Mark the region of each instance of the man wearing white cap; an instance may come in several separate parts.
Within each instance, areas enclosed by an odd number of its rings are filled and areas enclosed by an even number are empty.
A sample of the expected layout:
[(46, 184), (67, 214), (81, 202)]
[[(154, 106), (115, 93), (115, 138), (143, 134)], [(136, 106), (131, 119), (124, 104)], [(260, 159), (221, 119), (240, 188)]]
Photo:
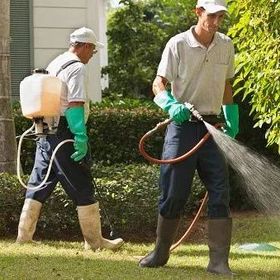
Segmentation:
[[(224, 132), (231, 137), (235, 137), (238, 132), (238, 105), (233, 103), (232, 90), (230, 82), (234, 75), (234, 49), (231, 39), (218, 31), (227, 10), (225, 0), (198, 0), (195, 11), (198, 18), (197, 25), (193, 26), (188, 30), (173, 37), (169, 40), (163, 52), (156, 77), (153, 83), (154, 101), (157, 105), (167, 112), (172, 120), (167, 129), (163, 151), (162, 158), (169, 159), (179, 157), (196, 145), (208, 131), (203, 122), (195, 118), (183, 103), (191, 104), (200, 112), (204, 120), (212, 124), (223, 122), (219, 116), (222, 108), (225, 120)], [(156, 244), (154, 250), (139, 262), (140, 267), (157, 267), (165, 265), (168, 261), (170, 248), (174, 240), (180, 219), (189, 195), (195, 171), (197, 171), (209, 194), (208, 211), (208, 227), (209, 263), (206, 271), (213, 273), (232, 275), (228, 262), (231, 239), (232, 223), (229, 206), (229, 185), (227, 165), (223, 155), (212, 138), (209, 138), (205, 144), (194, 154), (184, 161), (177, 164), (165, 164), (161, 166), (160, 181), (161, 196), (159, 202), (159, 209)], [(171, 92), (167, 91), (165, 86), (171, 82)]]
[(68, 51), (60, 55), (51, 62), (47, 68), (50, 75), (56, 76), (64, 82), (65, 86), (65, 90), (61, 98), (61, 112), (57, 119), (51, 120), (53, 126), (57, 126), (57, 130), (55, 134), (50, 134), (45, 137), (40, 138), (37, 144), (36, 156), (34, 166), (27, 186), (33, 187), (38, 186), (44, 179), (50, 160), (52, 153), (58, 144), (67, 139), (74, 139), (74, 146), (71, 142), (65, 144), (57, 151), (50, 175), (44, 186), (40, 189), (35, 191), (28, 189), (26, 193), (26, 197), (19, 222), (17, 242), (23, 243), (32, 241), (33, 236), (42, 205), (50, 195), (59, 181), (62, 186), (77, 207), (78, 216), (80, 225), (85, 241), (85, 248), (95, 250), (104, 248), (113, 250), (118, 248), (124, 243), (121, 238), (110, 240), (103, 238), (101, 231), (101, 226), (99, 210), (99, 204), (94, 197), (94, 187), (90, 170), (91, 166), (90, 153), (88, 150), (88, 138), (86, 128), (86, 123), (87, 117), (85, 111), (88, 100), (86, 93), (84, 84), (85, 70), (85, 65), (103, 44), (97, 41), (95, 34), (91, 29), (83, 27), (74, 31), (70, 36), (70, 46)]

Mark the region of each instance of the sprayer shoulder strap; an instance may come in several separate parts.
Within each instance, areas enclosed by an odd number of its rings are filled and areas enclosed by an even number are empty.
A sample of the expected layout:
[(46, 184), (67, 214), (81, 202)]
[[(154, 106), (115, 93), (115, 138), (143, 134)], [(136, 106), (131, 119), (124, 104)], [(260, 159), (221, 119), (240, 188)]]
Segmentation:
[(79, 60), (71, 60), (62, 65), (56, 74), (56, 78), (62, 70), (66, 69), (66, 68), (74, 63), (78, 62), (82, 62)]

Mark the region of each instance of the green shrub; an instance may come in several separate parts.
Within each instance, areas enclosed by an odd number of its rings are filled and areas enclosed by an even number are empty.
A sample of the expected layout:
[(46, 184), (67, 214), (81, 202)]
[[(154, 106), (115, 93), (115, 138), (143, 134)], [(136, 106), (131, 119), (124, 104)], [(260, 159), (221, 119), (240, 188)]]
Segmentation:
[[(141, 164), (122, 164), (107, 166), (95, 164), (92, 170), (97, 186), (96, 198), (100, 203), (102, 220), (105, 236), (109, 234), (109, 224), (104, 211), (104, 206), (115, 231), (128, 238), (132, 236), (140, 238), (155, 231), (157, 215), (157, 205), (159, 193), (158, 186), (159, 168), (157, 165)], [(81, 236), (75, 207), (64, 192), (62, 188), (58, 186), (42, 208), (42, 212), (37, 227), (37, 235), (43, 238), (54, 239), (64, 238), (73, 239)], [(0, 236), (16, 235), (19, 217), (24, 199), (24, 195), (25, 189), (21, 187), (16, 177), (6, 174), (0, 174), (0, 205), (1, 209), (0, 222)], [(190, 214), (198, 206), (198, 202), (202, 197), (205, 191), (199, 180), (195, 178), (193, 186), (193, 191), (188, 204), (186, 206), (186, 214)]]
[[(95, 164), (99, 171), (94, 171), (94, 177), (104, 174), (98, 166), (102, 166), (106, 170), (105, 174), (113, 174), (117, 164), (132, 166), (136, 163), (141, 164), (148, 163), (139, 152), (138, 147), (139, 140), (145, 133), (156, 125), (160, 121), (168, 117), (150, 101), (135, 99), (121, 99), (106, 98), (100, 103), (92, 104), (88, 124), (88, 130), (93, 157)], [(252, 208), (251, 204), (248, 202), (247, 195), (243, 193), (236, 176), (232, 171), (231, 182), (232, 187), (231, 196), (231, 204), (234, 209), (243, 209)], [(76, 217), (74, 209), (58, 187), (55, 192), (60, 201), (57, 205), (56, 200), (50, 199), (49, 203), (60, 208), (62, 204), (67, 208), (67, 212), (61, 212), (65, 220), (69, 221), (68, 215), (72, 217), (71, 223), (65, 224), (65, 228), (75, 228), (76, 224)], [(23, 168), (25, 174), (29, 174), (33, 165), (35, 148), (34, 141), (28, 140), (24, 140), (21, 160)], [(164, 130), (148, 139), (145, 148), (148, 153), (158, 158), (160, 157), (163, 141), (163, 136)], [(261, 149), (258, 132), (257, 130), (250, 130), (244, 127), (245, 122), (241, 122), (241, 127), (242, 131), (238, 137), (245, 143), (247, 142), (250, 146)], [(14, 107), (15, 122), (18, 136), (31, 125), (31, 121), (22, 117), (17, 103)], [(190, 205), (197, 205), (199, 196), (195, 192), (197, 188), (193, 187), (193, 200)], [(42, 216), (42, 227), (46, 227), (47, 217)], [(60, 219), (53, 219), (59, 223), (55, 226), (60, 228)], [(59, 208), (53, 212), (46, 214), (49, 215), (59, 212)], [(136, 174), (133, 174), (135, 181), (138, 181)], [(115, 202), (111, 201), (109, 207)], [(124, 175), (124, 179), (130, 173)], [(118, 182), (114, 182), (118, 187)], [(263, 146), (265, 142), (263, 137)], [(245, 114), (242, 110), (241, 114)], [(123, 170), (127, 170), (124, 166)]]
[[(90, 114), (87, 125), (90, 144), (94, 162), (106, 164), (142, 162), (147, 162), (138, 151), (138, 142), (145, 133), (153, 128), (159, 122), (168, 117), (150, 101), (144, 101), (133, 99), (116, 100), (106, 99), (100, 103), (96, 103), (92, 104)], [(25, 173), (30, 173), (33, 164), (35, 149), (34, 141), (30, 140), (23, 140), (21, 161), (23, 169)], [(163, 131), (157, 134), (147, 141), (146, 150), (155, 156), (160, 158), (163, 140)], [(14, 113), (17, 135), (21, 135), (24, 131), (32, 125), (31, 121), (22, 116), (17, 102), (14, 106)]]
[[(41, 235), (49, 235), (52, 231), (54, 239), (57, 234), (59, 236), (60, 232), (64, 230), (64, 236), (67, 232), (74, 233), (77, 229), (77, 220), (74, 207), (72, 202), (68, 200), (62, 189), (59, 186), (44, 205), (41, 217), (37, 227), (37, 232)], [(20, 184), (17, 177), (9, 174), (1, 173), (0, 178), (0, 236), (16, 235), (19, 218), (25, 195), (25, 189)], [(23, 176), (23, 181), (27, 182), (28, 178), (27, 176)]]
[(25, 192), (23, 188), (20, 188), (20, 184), (16, 176), (13, 176), (9, 174), (4, 173), (0, 173), (0, 235), (5, 237), (5, 234), (13, 233), (17, 227), (19, 218), (19, 213), (21, 212), (22, 202), (23, 197)]
[[(99, 110), (93, 106), (88, 122), (88, 129), (91, 149), (95, 161), (108, 164), (121, 163), (143, 162), (146, 160), (139, 154), (138, 145), (140, 140), (143, 135), (154, 127), (160, 121), (164, 120), (164, 116), (163, 113), (157, 110), (143, 107), (139, 107), (132, 110), (115, 108), (106, 108)], [(146, 150), (157, 157), (160, 157), (163, 141), (163, 134), (160, 132), (147, 141)]]
[[(36, 146), (34, 138), (28, 137), (23, 140), (21, 150), (21, 164), (22, 168), (26, 173), (30, 173), (33, 165), (34, 158)], [(19, 102), (14, 101), (16, 102), (13, 102), (13, 114), (14, 120), (17, 139), (28, 129), (32, 126), (32, 120), (26, 118), (22, 116), (22, 114)]]
[(195, 7), (194, 0), (188, 1), (182, 0), (172, 1), (160, 0), (144, 1), (122, 0), (123, 6), (115, 10), (109, 15), (108, 22), (108, 47), (109, 65), (103, 69), (103, 74), (109, 74), (110, 80), (110, 87), (103, 94), (112, 94), (117, 93), (124, 97), (142, 97), (144, 96), (149, 97), (153, 96), (151, 89), (152, 82), (155, 77), (157, 68), (164, 46), (170, 37), (177, 33), (185, 31), (188, 27), (194, 23), (195, 15), (192, 10)]
[(264, 128), (267, 145), (275, 149), (275, 153), (280, 154), (280, 108), (279, 104), (280, 96), (279, 62), (280, 56), (279, 46), (280, 42), (279, 31), (280, 24), (278, 19), (280, 10), (280, 5), (279, 1), (265, 0), (231, 0), (229, 13), (234, 17), (236, 23), (229, 29), (229, 34), (233, 39), (237, 50), (236, 61), (236, 76), (234, 84), (235, 92), (240, 94), (244, 99), (248, 98), (250, 105), (250, 112), (254, 117), (255, 127)]

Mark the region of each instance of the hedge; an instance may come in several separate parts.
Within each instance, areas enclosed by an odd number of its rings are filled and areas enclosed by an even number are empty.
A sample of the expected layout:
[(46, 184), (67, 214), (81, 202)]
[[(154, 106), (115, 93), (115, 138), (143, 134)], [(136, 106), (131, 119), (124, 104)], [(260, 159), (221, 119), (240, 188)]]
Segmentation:
[[(138, 153), (138, 144), (141, 137), (159, 122), (167, 118), (165, 114), (155, 106), (152, 102), (132, 99), (116, 100), (105, 99), (101, 103), (91, 104), (91, 108), (88, 123), (88, 132), (94, 161), (93, 174), (98, 185), (97, 198), (100, 194), (101, 206), (105, 206), (115, 229), (123, 234), (143, 235), (150, 232), (154, 232), (156, 224), (158, 191), (157, 182), (160, 168), (156, 165), (151, 165)], [(80, 234), (75, 207), (65, 194), (61, 187), (58, 187), (44, 206), (38, 227), (38, 235), (56, 239), (60, 236), (72, 238)], [(0, 205), (2, 214), (0, 218), (0, 235), (15, 234), (24, 196), (24, 189), (20, 186), (16, 177), (5, 175), (0, 175)], [(231, 171), (231, 202), (232, 208), (239, 209), (252, 208), (247, 196), (239, 185), (239, 179), (233, 171)], [(22, 165), (25, 174), (29, 174), (34, 161), (35, 141), (25, 140), (22, 150)], [(205, 191), (199, 179), (195, 178), (189, 204), (186, 207), (186, 214), (190, 214), (198, 205), (200, 199)], [(31, 121), (22, 117), (19, 104), (14, 103), (14, 113), (17, 136), (31, 126)], [(160, 158), (164, 131), (152, 137), (147, 144), (146, 151)], [(103, 213), (104, 219), (102, 220), (105, 230), (109, 233), (109, 225)]]
[[(161, 110), (154, 106), (152, 102), (131, 99), (119, 101), (111, 101), (108, 99), (100, 103), (91, 104), (90, 114), (87, 124), (88, 132), (93, 159), (97, 163), (102, 163), (108, 165), (119, 163), (145, 163), (146, 161), (138, 151), (138, 145), (139, 141), (144, 134), (155, 126), (159, 122), (168, 117)], [(35, 142), (31, 140), (24, 140), (22, 148), (22, 157), (21, 161), (24, 172), (30, 173), (33, 163), (35, 148)], [(18, 103), (14, 103), (14, 116), (17, 135), (21, 135), (24, 131), (32, 125), (31, 121), (23, 117)], [(160, 157), (163, 141), (163, 130), (153, 137), (147, 142), (146, 149), (147, 151), (157, 157)]]
[[(100, 103), (91, 104), (91, 108), (87, 126), (94, 162), (109, 165), (120, 163), (145, 163), (146, 161), (138, 151), (138, 144), (140, 139), (146, 132), (155, 127), (156, 124), (168, 117), (164, 112), (153, 104), (153, 102), (136, 99), (111, 100), (106, 98)], [(253, 121), (248, 115), (248, 107), (242, 103), (240, 115), (240, 132), (237, 139), (252, 148), (274, 160), (279, 162), (279, 157), (270, 149), (265, 148), (265, 142), (264, 133), (258, 129), (253, 129)], [(35, 142), (31, 140), (24, 140), (22, 148), (22, 157), (21, 161), (24, 172), (30, 173), (33, 164), (35, 148)], [(146, 148), (147, 152), (159, 158), (161, 153), (163, 141), (163, 135), (164, 131), (161, 131), (148, 140), (146, 144)], [(32, 125), (31, 121), (23, 117), (18, 103), (14, 103), (14, 114), (16, 130), (17, 135), (21, 135), (24, 131)]]
[[(139, 239), (149, 235), (154, 234), (155, 230), (157, 214), (157, 203), (159, 194), (158, 183), (159, 168), (157, 165), (141, 164), (116, 164), (112, 166), (99, 165), (95, 164), (92, 170), (97, 186), (96, 198), (100, 202), (102, 221), (105, 235), (109, 235), (110, 230), (109, 223), (104, 212), (104, 206), (115, 231), (128, 239), (132, 237)], [(36, 236), (41, 238), (54, 239), (72, 239), (81, 238), (81, 235), (75, 207), (59, 184), (58, 186), (44, 205), (42, 210), (42, 214), (38, 222)], [(0, 176), (0, 236), (16, 236), (19, 217), (24, 199), (25, 188), (21, 187), (16, 176), (12, 176), (3, 172)], [(192, 194), (186, 207), (186, 216), (191, 213), (198, 207), (198, 202), (203, 196), (205, 191), (197, 177), (194, 181)]]

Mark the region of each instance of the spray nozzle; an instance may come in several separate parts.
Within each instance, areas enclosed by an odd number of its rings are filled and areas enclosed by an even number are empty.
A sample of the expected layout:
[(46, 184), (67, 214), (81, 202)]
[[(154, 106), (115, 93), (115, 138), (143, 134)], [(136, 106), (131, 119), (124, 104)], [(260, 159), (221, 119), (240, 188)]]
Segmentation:
[(195, 106), (187, 102), (184, 103), (184, 104), (188, 110), (192, 113), (192, 115), (198, 119), (198, 120), (203, 121), (203, 118), (200, 114), (194, 107)]

